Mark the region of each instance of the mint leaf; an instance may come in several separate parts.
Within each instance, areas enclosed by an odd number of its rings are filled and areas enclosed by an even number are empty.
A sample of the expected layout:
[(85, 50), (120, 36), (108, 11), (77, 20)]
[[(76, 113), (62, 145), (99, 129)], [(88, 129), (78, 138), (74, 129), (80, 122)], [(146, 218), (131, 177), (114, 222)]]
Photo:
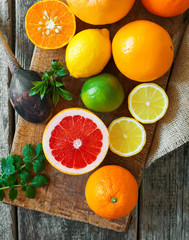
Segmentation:
[(43, 169), (44, 171), (44, 169), (46, 165), (47, 164), (43, 161), (36, 159), (34, 163), (33, 164), (33, 168), (35, 173), (40, 173)]
[(0, 190), (0, 201), (2, 201), (4, 199), (5, 195), (4, 190)]
[(12, 186), (16, 184), (17, 184), (17, 180), (15, 175), (11, 175), (7, 177), (7, 184), (8, 186)]
[(42, 174), (35, 176), (32, 181), (31, 185), (35, 187), (42, 187), (49, 183), (49, 178)]
[(26, 191), (26, 188), (28, 187), (24, 186), (20, 189), (22, 189), (22, 191)]
[(23, 159), (24, 164), (25, 163), (29, 163), (31, 160), (31, 158), (25, 157)]
[(31, 162), (28, 162), (25, 167), (26, 170), (30, 171), (32, 169), (33, 165)]
[(20, 157), (17, 155), (13, 155), (10, 157), (12, 157), (14, 161), (13, 165), (14, 163), (15, 169), (21, 168), (20, 167), (22, 163), (22, 161), (21, 157)]
[(27, 198), (31, 198), (31, 199), (35, 198), (36, 194), (36, 189), (32, 186), (28, 186), (27, 188), (26, 186), (25, 195)]
[(59, 100), (59, 93), (58, 88), (54, 88), (53, 91), (53, 104), (56, 106)]
[(39, 144), (35, 147), (35, 150), (36, 156), (41, 155), (39, 154), (43, 153), (43, 148), (41, 143)]
[(30, 172), (29, 172), (26, 170), (22, 171), (22, 173), (20, 174), (20, 178), (22, 182), (26, 182), (25, 183), (30, 181), (32, 177)]
[(30, 144), (26, 144), (23, 149), (22, 154), (26, 157), (27, 157), (31, 159), (35, 153), (35, 151), (34, 147)]
[(13, 164), (14, 163), (14, 159), (12, 157), (8, 157), (7, 160), (4, 158), (2, 158), (1, 162), (1, 166), (2, 174), (4, 174), (8, 176), (9, 175), (11, 175), (15, 173), (15, 168)]
[(58, 76), (63, 77), (67, 75), (67, 71), (63, 66), (63, 68), (57, 71), (56, 72), (56, 73)]
[(62, 97), (67, 100), (72, 100), (74, 96), (72, 96), (74, 95), (69, 92), (61, 88), (58, 89), (61, 96)]
[(55, 85), (57, 86), (55, 87), (60, 87), (64, 85), (63, 83), (59, 82), (56, 81)]
[(14, 188), (11, 188), (9, 191), (8, 195), (10, 200), (12, 201), (16, 199), (18, 194), (18, 190)]

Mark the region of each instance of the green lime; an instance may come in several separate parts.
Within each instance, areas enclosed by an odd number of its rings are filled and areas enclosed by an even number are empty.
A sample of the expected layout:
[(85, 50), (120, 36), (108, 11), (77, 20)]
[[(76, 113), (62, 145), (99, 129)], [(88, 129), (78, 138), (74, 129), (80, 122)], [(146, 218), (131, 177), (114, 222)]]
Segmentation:
[(90, 78), (85, 82), (81, 90), (81, 98), (86, 107), (91, 110), (99, 112), (109, 112), (113, 111), (119, 107), (122, 103), (124, 98), (124, 90), (120, 82), (116, 77), (112, 75), (107, 73), (104, 73)]

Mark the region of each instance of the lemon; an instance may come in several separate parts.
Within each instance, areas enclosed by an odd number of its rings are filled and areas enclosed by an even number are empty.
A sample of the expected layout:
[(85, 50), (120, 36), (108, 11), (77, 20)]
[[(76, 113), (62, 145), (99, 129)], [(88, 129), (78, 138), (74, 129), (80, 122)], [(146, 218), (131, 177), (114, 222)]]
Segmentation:
[(68, 45), (66, 51), (66, 61), (67, 67), (71, 75), (76, 78), (84, 78), (93, 76), (101, 72), (104, 68), (108, 62), (111, 56), (111, 42), (109, 36), (109, 29), (87, 29), (80, 32), (74, 36)]
[(153, 123), (157, 121), (162, 118), (165, 114), (167, 110), (169, 102), (168, 99), (167, 95), (164, 90), (159, 86), (156, 84), (152, 83), (148, 83), (146, 84), (141, 84), (134, 88), (129, 95), (128, 100), (128, 106), (131, 113), (134, 118), (143, 123)]
[(85, 82), (81, 90), (81, 98), (86, 107), (91, 110), (99, 112), (109, 112), (113, 111), (119, 107), (123, 101), (124, 97), (124, 91), (122, 86), (118, 79), (114, 76), (110, 74), (106, 73), (104, 73), (90, 78), (86, 81)]
[(110, 150), (120, 156), (127, 157), (129, 157), (138, 153), (142, 150), (146, 142), (146, 132), (143, 126), (139, 122), (132, 118), (125, 117), (121, 117), (121, 118), (116, 119), (110, 124), (109, 129)]

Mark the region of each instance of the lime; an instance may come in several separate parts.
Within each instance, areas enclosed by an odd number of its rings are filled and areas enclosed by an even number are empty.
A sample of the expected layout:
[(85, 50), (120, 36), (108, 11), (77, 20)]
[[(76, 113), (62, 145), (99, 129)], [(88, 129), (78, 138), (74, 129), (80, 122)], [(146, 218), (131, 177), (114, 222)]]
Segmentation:
[(124, 98), (124, 90), (120, 82), (116, 77), (112, 75), (107, 73), (104, 73), (90, 78), (85, 82), (81, 90), (81, 98), (86, 107), (91, 110), (98, 112), (109, 112), (113, 111), (119, 107), (122, 103)]

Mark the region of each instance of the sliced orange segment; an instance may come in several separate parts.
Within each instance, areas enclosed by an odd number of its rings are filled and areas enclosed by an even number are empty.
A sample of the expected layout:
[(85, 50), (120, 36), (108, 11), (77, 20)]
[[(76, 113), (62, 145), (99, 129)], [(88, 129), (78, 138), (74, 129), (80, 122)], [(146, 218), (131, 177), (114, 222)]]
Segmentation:
[(162, 118), (165, 114), (167, 110), (168, 106), (168, 99), (167, 95), (164, 90), (159, 86), (156, 84), (152, 83), (149, 83), (145, 84), (141, 84), (134, 88), (129, 95), (128, 99), (128, 103), (129, 109), (133, 117), (139, 121), (143, 123), (153, 123), (157, 121)]
[(122, 117), (115, 120), (110, 124), (109, 129), (110, 149), (113, 152), (119, 155), (119, 156), (128, 157), (136, 154), (140, 152), (145, 144), (146, 140), (146, 133), (144, 128), (139, 122), (132, 118), (124, 117)]
[(76, 28), (76, 24), (75, 17), (67, 5), (60, 1), (56, 0), (45, 0), (36, 3), (30, 7), (26, 15), (25, 22), (25, 26), (27, 35), (33, 44), (41, 48), (46, 49), (57, 49), (62, 47), (69, 43), (69, 42), (74, 35)]

